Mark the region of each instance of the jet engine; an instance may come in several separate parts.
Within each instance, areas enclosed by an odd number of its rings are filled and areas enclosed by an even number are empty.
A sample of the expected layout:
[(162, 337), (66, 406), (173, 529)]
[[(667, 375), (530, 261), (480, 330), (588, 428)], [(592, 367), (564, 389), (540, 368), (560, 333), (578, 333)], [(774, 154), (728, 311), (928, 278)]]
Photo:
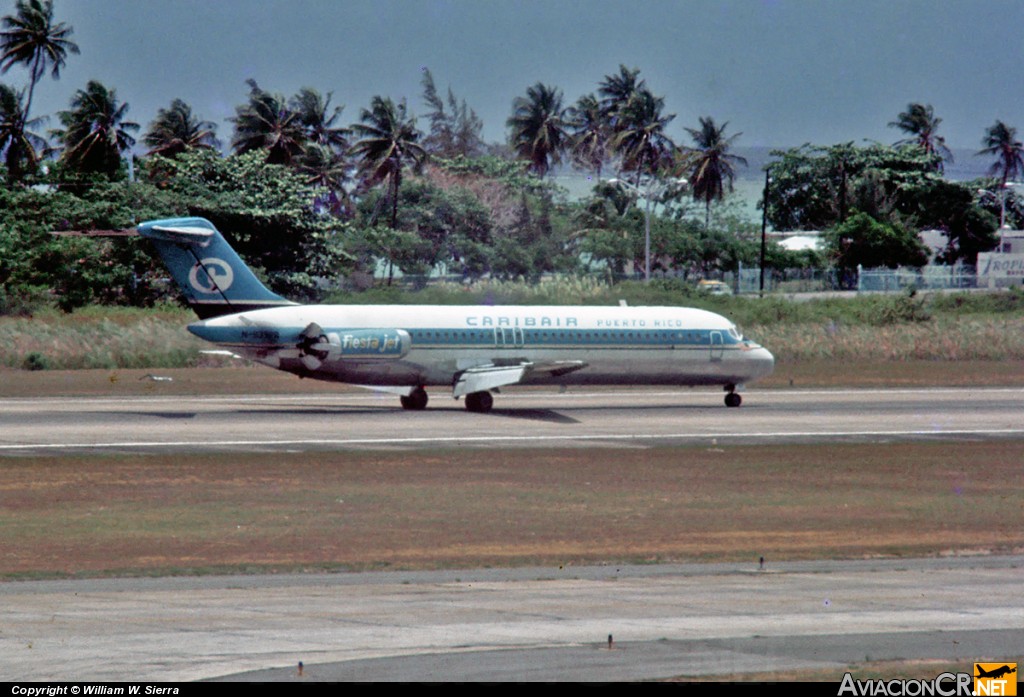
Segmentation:
[(408, 332), (398, 329), (375, 329), (324, 331), (317, 323), (312, 323), (301, 333), (301, 338), (297, 346), (299, 359), (308, 370), (313, 371), (318, 369), (323, 363), (347, 359), (363, 361), (396, 360), (404, 358), (411, 348), (411, 338)]

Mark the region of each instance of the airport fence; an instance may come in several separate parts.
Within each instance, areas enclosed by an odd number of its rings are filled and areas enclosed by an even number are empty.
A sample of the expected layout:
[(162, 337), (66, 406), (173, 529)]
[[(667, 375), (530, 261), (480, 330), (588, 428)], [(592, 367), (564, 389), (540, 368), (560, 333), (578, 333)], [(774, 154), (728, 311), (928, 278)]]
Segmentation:
[[(963, 265), (931, 265), (921, 268), (861, 268), (845, 270), (830, 268), (765, 269), (764, 292), (807, 293), (841, 290), (855, 290), (859, 292), (902, 292), (908, 289), (925, 290), (969, 289), (978, 287), (978, 278), (975, 266)], [(673, 272), (655, 271), (652, 278), (670, 278), (695, 285), (704, 278), (723, 281), (735, 294), (758, 294), (761, 290), (761, 268), (742, 266), (735, 272), (718, 272), (707, 274), (679, 271)], [(588, 274), (564, 276), (557, 274), (546, 274), (532, 281), (518, 280), (529, 285), (549, 283), (558, 278), (575, 278), (591, 283), (613, 283), (630, 280), (639, 281), (643, 279), (642, 273), (611, 274), (607, 271), (595, 271)], [(393, 278), (393, 285), (408, 289), (419, 289), (439, 284), (466, 285), (472, 282), (458, 275), (400, 276)]]
[(950, 266), (938, 265), (931, 265), (921, 268), (906, 268), (902, 267), (894, 269), (884, 268), (864, 269), (858, 266), (857, 282), (856, 289), (860, 292), (897, 292), (909, 289), (924, 290), (967, 289), (977, 287), (977, 272), (975, 266), (961, 265)]

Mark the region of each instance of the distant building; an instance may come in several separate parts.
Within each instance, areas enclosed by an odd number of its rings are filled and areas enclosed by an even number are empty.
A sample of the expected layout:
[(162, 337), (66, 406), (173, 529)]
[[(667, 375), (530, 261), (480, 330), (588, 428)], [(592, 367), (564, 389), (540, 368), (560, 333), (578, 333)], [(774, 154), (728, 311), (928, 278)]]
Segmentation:
[(1024, 230), (1014, 230), (1004, 229), (1002, 232), (1003, 247), (1002, 252), (1009, 254), (1024, 254)]
[(788, 251), (822, 251), (824, 247), (820, 232), (814, 231), (800, 231), (802, 232), (780, 233), (779, 245)]

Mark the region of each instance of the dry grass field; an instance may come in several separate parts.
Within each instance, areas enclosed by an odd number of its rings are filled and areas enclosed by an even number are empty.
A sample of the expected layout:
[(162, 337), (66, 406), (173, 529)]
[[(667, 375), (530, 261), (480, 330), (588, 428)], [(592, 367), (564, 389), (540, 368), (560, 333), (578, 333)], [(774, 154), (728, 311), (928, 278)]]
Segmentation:
[(477, 451), (304, 453), (215, 456), (110, 456), (4, 459), (0, 464), (0, 570), (4, 577), (207, 573), (286, 570), (475, 567), (495, 565), (565, 565), (606, 562), (733, 561), (894, 556), (1005, 552), (1024, 550), (1023, 472), (1024, 442), (868, 444), (488, 452), (486, 459)]

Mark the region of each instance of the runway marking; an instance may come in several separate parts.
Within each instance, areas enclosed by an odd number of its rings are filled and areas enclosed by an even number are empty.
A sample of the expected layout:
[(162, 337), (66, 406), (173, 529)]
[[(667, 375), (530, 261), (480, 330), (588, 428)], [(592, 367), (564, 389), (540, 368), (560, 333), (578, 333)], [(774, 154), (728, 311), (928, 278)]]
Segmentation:
[(284, 440), (158, 441), (46, 444), (12, 444), (0, 445), (0, 451), (36, 449), (44, 450), (202, 447), (302, 446), (322, 445), (341, 446), (364, 445), (393, 445), (435, 443), (545, 442), (573, 442), (595, 440), (636, 441), (761, 438), (770, 439), (803, 438), (827, 438), (856, 436), (869, 437), (910, 437), (933, 436), (959, 437), (970, 436), (1024, 436), (1024, 429), (967, 429), (960, 430), (829, 431), (727, 432), (664, 434), (600, 434), (512, 436), (508, 435), (408, 437), (403, 438), (305, 439)]
[[(293, 395), (241, 395), (207, 396), (163, 395), (124, 397), (17, 397), (0, 399), (0, 404), (53, 403), (68, 407), (92, 403), (105, 404), (143, 403), (154, 404), (163, 402), (230, 403), (298, 402), (302, 403), (322, 401), (382, 401), (395, 396), (390, 393), (372, 391), (367, 393), (312, 393)], [(804, 389), (768, 388), (744, 391), (766, 396), (779, 397), (816, 395), (829, 396), (858, 395), (910, 395), (933, 394), (1001, 394), (1024, 394), (1024, 388), (974, 388), (948, 387), (940, 388), (888, 389), (884, 388)], [(502, 392), (500, 399), (538, 399), (567, 400), (576, 399), (677, 397), (692, 395), (719, 396), (723, 390), (708, 388), (681, 388), (673, 391), (648, 391), (548, 392), (541, 390), (525, 392)], [(435, 397), (448, 396), (435, 390)]]

